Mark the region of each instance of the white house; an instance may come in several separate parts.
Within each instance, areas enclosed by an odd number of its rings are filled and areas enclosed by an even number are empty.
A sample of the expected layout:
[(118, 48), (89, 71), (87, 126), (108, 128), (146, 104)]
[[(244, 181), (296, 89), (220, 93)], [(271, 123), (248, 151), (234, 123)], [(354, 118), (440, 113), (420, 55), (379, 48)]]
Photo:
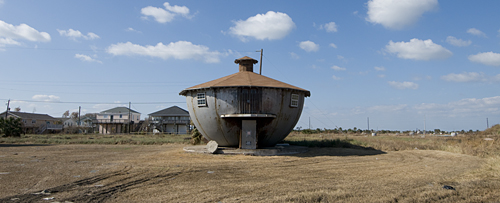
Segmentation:
[(99, 133), (103, 134), (120, 133), (127, 133), (132, 129), (130, 125), (134, 126), (132, 125), (139, 123), (140, 119), (140, 113), (131, 109), (124, 107), (117, 107), (107, 110), (101, 112), (96, 115), (96, 120), (99, 127)]

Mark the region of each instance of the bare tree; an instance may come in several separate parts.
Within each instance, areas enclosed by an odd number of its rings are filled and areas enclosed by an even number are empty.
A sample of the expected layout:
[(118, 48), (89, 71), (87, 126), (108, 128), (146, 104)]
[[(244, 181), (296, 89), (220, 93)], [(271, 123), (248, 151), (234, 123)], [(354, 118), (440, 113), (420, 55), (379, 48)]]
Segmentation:
[(72, 112), (70, 116), (70, 118), (71, 118), (75, 119), (78, 118), (78, 114), (79, 116), (78, 112)]
[(86, 117), (95, 118), (96, 118), (96, 113), (86, 113), (84, 116)]
[(69, 111), (70, 110), (68, 110), (64, 112), (62, 116), (64, 118), (68, 118), (70, 114)]

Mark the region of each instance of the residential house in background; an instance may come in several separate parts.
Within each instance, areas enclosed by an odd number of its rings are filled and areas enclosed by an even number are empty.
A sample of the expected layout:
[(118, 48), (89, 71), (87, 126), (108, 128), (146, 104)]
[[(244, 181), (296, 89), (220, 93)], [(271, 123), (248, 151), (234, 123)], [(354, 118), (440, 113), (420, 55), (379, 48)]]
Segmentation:
[(99, 133), (103, 134), (122, 133), (127, 133), (131, 130), (135, 129), (135, 125), (139, 123), (140, 119), (140, 113), (126, 107), (117, 107), (107, 110), (101, 112), (96, 115), (96, 124), (98, 125), (98, 129)]
[(83, 116), (84, 117), (76, 118), (61, 118), (62, 123), (66, 133), (66, 129), (76, 128), (80, 128), (81, 132), (88, 133), (92, 133), (97, 126), (97, 124), (96, 126), (97, 121), (95, 117)]
[(57, 124), (59, 120), (47, 114), (42, 114), (22, 112), (10, 111), (8, 112), (3, 112), (0, 116), (5, 118), (7, 113), (7, 118), (12, 117), (17, 118), (21, 118), (21, 122), (23, 123), (23, 133), (37, 133), (58, 132), (62, 131), (63, 125)]
[(190, 129), (190, 119), (189, 112), (177, 106), (173, 106), (150, 114), (149, 115), (151, 120), (150, 121), (156, 128), (162, 132), (166, 133), (181, 134), (185, 134), (189, 133)]

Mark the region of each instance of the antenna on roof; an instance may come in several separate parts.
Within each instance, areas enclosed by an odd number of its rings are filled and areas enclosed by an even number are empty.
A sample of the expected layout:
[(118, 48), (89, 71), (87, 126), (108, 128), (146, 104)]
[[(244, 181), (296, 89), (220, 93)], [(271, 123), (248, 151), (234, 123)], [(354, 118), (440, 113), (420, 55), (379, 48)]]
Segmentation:
[(260, 52), (261, 53), (260, 58), (260, 68), (259, 73), (261, 76), (262, 68), (262, 63), (263, 49), (259, 50), (261, 51), (257, 51), (255, 52)]

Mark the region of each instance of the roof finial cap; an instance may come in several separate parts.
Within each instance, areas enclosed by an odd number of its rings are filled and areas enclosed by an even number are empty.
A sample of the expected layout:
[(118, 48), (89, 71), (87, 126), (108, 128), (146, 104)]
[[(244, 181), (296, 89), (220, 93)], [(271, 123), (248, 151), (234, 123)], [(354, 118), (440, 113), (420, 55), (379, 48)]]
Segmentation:
[(253, 72), (253, 64), (258, 63), (258, 61), (254, 59), (247, 56), (245, 56), (243, 57), (235, 60), (236, 65), (237, 64), (239, 64), (239, 71), (248, 71)]

